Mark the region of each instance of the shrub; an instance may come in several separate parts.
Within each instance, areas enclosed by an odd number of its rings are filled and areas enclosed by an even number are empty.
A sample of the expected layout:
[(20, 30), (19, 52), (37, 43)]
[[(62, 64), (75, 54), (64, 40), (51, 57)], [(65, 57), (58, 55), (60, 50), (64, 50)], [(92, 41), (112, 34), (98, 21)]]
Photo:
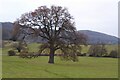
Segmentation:
[(86, 56), (86, 53), (84, 53), (80, 56)]
[(30, 52), (26, 51), (22, 51), (21, 53), (20, 51), (19, 57), (22, 58), (29, 58), (27, 59), (35, 58), (41, 55), (38, 53)]
[(109, 55), (109, 56), (113, 58), (117, 58), (118, 56), (118, 51), (116, 50), (112, 50)]
[(86, 53), (80, 53), (78, 54), (76, 55), (78, 56), (86, 56)]
[(8, 56), (15, 56), (16, 54), (13, 50), (9, 50), (8, 52)]
[(35, 58), (41, 55), (38, 53), (36, 53), (32, 52), (30, 56), (34, 58)]
[(107, 55), (107, 51), (105, 47), (105, 45), (91, 45), (88, 51), (89, 56), (98, 57), (106, 56)]
[(22, 51), (21, 53), (20, 51), (19, 57), (22, 58), (28, 58), (28, 52), (26, 51)]

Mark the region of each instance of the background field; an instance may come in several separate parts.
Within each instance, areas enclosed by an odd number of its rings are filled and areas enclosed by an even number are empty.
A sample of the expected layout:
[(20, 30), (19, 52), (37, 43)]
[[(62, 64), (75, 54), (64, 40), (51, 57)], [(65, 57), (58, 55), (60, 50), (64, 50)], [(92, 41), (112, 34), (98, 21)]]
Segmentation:
[[(42, 44), (36, 43), (30, 43), (32, 44), (28, 44), (29, 53), (30, 52), (38, 52), (39, 48), (39, 46)], [(5, 47), (3, 49), (3, 53), (4, 51), (3, 55), (7, 55), (8, 50), (9, 50), (13, 49), (11, 47), (13, 43), (12, 42), (8, 43), (10, 42), (6, 42)], [(118, 45), (116, 44), (114, 45), (105, 45), (106, 48), (108, 53), (109, 53), (113, 50), (118, 50)], [(83, 46), (82, 44), (82, 51), (80, 52), (85, 53), (87, 53), (89, 49), (90, 45), (86, 46)], [(56, 54), (61, 53), (61, 52), (62, 51), (58, 50), (57, 49)], [(46, 53), (48, 53), (48, 51), (43, 51)]]
[[(14, 57), (7, 56), (7, 51), (11, 49), (10, 47), (11, 46), (7, 44), (3, 50), (3, 56), (2, 63), (3, 61), (2, 68), (3, 72), (2, 77), (5, 78), (117, 78), (118, 76), (118, 59), (116, 58), (105, 58), (87, 57), (79, 57), (79, 62), (65, 61), (63, 61), (59, 58), (61, 57), (55, 57), (55, 64), (48, 64), (48, 56), (41, 56), (37, 58), (29, 59), (24, 59), (20, 58), (17, 56), (12, 56)], [(35, 43), (31, 44), (29, 44), (29, 51), (34, 52), (32, 51), (36, 52), (38, 49), (39, 44)], [(117, 48), (117, 45), (107, 45), (108, 50), (110, 51)], [(89, 46), (87, 47), (83, 47), (83, 52), (87, 52)]]

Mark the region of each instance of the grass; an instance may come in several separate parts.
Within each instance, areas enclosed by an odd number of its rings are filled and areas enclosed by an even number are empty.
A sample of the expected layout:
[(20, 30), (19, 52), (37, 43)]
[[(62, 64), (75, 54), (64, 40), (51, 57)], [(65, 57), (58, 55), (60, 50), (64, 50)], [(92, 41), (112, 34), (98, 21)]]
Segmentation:
[[(33, 44), (28, 44), (29, 53), (30, 52), (37, 52), (39, 49), (40, 44), (36, 43), (31, 43)], [(33, 48), (33, 46), (34, 46), (34, 47)]]
[(15, 57), (3, 56), (3, 78), (117, 78), (118, 76), (118, 60), (113, 58), (102, 58), (84, 57), (79, 57), (79, 62), (63, 61), (61, 61), (59, 57), (55, 57), (55, 64), (49, 64), (47, 63), (48, 59), (48, 57), (41, 57), (33, 59), (24, 59), (17, 57)]
[[(117, 78), (118, 76), (118, 59), (116, 58), (104, 58), (86, 57), (79, 57), (79, 62), (66, 61), (62, 61), (59, 57), (55, 57), (55, 64), (48, 64), (48, 57), (42, 56), (37, 58), (31, 59), (24, 59), (20, 58), (17, 56), (12, 57), (8, 56), (7, 55), (7, 51), (11, 49), (10, 46), (6, 46), (8, 47), (3, 48), (3, 55), (4, 53), (2, 60), (2, 77), (5, 78)], [(28, 45), (30, 53), (31, 52), (37, 52), (39, 44), (35, 43)], [(107, 49), (110, 51), (114, 49), (116, 49), (117, 46), (115, 45), (106, 45)], [(83, 52), (87, 52), (89, 46), (87, 47), (83, 47)], [(59, 54), (59, 51), (58, 52)]]

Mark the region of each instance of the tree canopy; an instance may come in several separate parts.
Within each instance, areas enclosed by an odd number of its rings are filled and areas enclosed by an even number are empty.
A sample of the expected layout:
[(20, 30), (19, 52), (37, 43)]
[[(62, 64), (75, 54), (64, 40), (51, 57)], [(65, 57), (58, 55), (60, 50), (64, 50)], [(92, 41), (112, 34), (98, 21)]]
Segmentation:
[[(43, 43), (40, 48), (40, 52), (47, 48), (50, 50), (50, 54), (48, 63), (54, 63), (54, 54), (57, 49), (60, 49), (63, 53), (64, 58), (68, 59), (69, 60), (77, 61), (77, 56), (76, 54), (81, 51), (78, 49), (81, 49), (80, 44), (85, 45), (86, 45), (86, 40), (87, 40), (85, 35), (77, 32), (74, 24), (75, 24), (73, 17), (70, 14), (67, 9), (60, 6), (53, 6), (49, 7), (45, 6), (40, 6), (40, 7), (32, 12), (29, 12), (24, 14), (16, 21), (15, 22), (15, 26), (19, 26), (17, 29), (19, 28), (19, 33), (20, 31), (25, 34), (24, 39), (26, 35), (28, 35), (39, 36), (45, 40), (46, 40), (46, 43)], [(15, 30), (14, 32), (16, 32)]]

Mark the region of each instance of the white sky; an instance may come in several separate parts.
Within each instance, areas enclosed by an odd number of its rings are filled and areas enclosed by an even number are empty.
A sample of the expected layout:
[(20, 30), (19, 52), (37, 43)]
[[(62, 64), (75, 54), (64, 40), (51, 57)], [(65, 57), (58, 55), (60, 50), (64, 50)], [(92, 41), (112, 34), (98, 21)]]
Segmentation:
[(8, 22), (8, 21), (12, 22), (14, 21), (22, 15), (20, 14), (22, 14), (26, 12), (32, 11), (40, 6), (46, 5), (48, 6), (55, 5), (64, 7), (68, 8), (68, 9), (70, 13), (75, 19), (76, 26), (77, 30), (91, 30), (106, 33), (111, 35), (118, 36), (118, 1), (120, 0), (0, 0), (0, 22)]

